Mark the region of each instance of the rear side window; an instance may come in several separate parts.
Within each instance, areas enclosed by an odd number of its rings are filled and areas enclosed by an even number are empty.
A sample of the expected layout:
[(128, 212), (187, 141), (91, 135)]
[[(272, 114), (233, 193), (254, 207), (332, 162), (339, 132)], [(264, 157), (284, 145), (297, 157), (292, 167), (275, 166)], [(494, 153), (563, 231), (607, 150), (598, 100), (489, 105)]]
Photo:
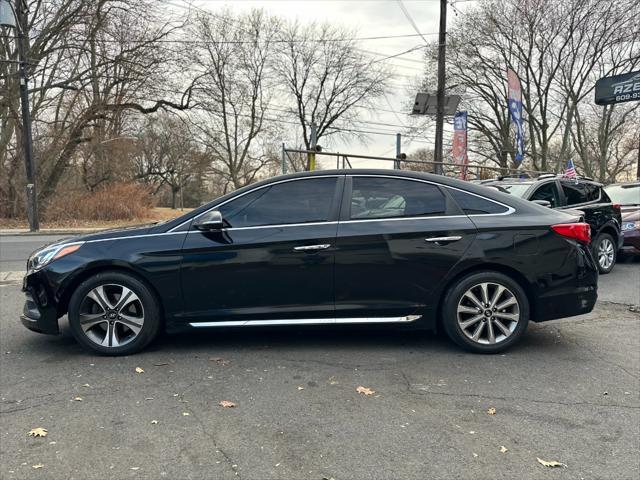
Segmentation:
[(434, 185), (422, 182), (391, 178), (353, 177), (350, 219), (365, 219), (445, 215), (446, 203), (445, 198), (441, 191)]
[(293, 181), (278, 184), (260, 189), (233, 200), (219, 208), (224, 220), (232, 227), (242, 227), (328, 221), (336, 183), (336, 178), (318, 178)]
[(589, 202), (589, 196), (587, 186), (592, 186), (583, 183), (571, 182), (562, 182), (562, 187), (567, 200), (567, 205), (573, 205), (585, 203)]
[(484, 198), (459, 190), (448, 188), (448, 191), (458, 205), (467, 215), (488, 214), (498, 214), (507, 212), (508, 208), (502, 205)]
[(550, 202), (552, 208), (559, 206), (559, 194), (555, 180), (542, 185), (536, 189), (529, 200), (544, 200)]

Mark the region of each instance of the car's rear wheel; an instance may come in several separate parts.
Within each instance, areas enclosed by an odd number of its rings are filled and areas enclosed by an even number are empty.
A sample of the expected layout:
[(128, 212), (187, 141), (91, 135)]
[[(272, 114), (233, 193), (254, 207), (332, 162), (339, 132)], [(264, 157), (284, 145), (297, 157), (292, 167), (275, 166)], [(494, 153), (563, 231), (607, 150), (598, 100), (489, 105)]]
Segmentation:
[(104, 272), (91, 277), (79, 285), (70, 299), (68, 316), (72, 334), (82, 346), (92, 351), (107, 355), (127, 355), (139, 351), (151, 342), (157, 335), (160, 329), (160, 311), (157, 300), (149, 287), (135, 277), (121, 272)]
[(598, 269), (601, 274), (607, 274), (612, 270), (616, 262), (617, 250), (613, 237), (607, 233), (602, 233), (598, 235), (593, 243), (593, 253), (598, 264)]
[(446, 294), (443, 305), (443, 326), (449, 337), (460, 346), (470, 351), (480, 353), (498, 353), (508, 348), (519, 340), (525, 331), (529, 320), (529, 305), (527, 297), (521, 286), (511, 278), (501, 273), (488, 271), (470, 274), (454, 284)]

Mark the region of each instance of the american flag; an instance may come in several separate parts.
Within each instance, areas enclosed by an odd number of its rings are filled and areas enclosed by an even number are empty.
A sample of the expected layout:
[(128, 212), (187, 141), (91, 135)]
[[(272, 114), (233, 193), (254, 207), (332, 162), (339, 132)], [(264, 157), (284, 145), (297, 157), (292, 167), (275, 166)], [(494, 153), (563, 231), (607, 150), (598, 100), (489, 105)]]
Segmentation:
[(573, 161), (570, 159), (567, 164), (567, 166), (564, 172), (564, 176), (570, 178), (575, 178), (578, 176), (577, 175)]

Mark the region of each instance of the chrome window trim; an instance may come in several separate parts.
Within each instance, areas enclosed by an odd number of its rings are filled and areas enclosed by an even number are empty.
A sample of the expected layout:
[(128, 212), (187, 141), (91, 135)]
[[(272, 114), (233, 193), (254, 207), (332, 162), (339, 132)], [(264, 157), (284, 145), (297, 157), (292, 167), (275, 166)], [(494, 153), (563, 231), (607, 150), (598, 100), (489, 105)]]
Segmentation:
[[(165, 233), (170, 233), (177, 229), (207, 213), (232, 201), (264, 188), (270, 187), (274, 185), (296, 181), (300, 181), (321, 178), (339, 178), (345, 175), (343, 174), (332, 174), (328, 175), (320, 175), (287, 179), (269, 183), (249, 190), (215, 205), (203, 212), (189, 219), (174, 227)], [(263, 225), (265, 226), (243, 227), (236, 227), (235, 229), (245, 228), (268, 227), (274, 227), (277, 225)], [(311, 223), (329, 223), (327, 222), (308, 222)], [(297, 225), (295, 224), (282, 224), (285, 225)]]
[[(351, 177), (364, 177), (387, 178), (416, 181), (434, 185), (438, 187), (452, 189), (468, 194), (499, 205), (507, 209), (507, 211), (502, 213), (475, 214), (452, 216), (417, 217), (413, 218), (446, 218), (466, 216), (470, 217), (481, 216), (499, 216), (513, 214), (516, 210), (514, 207), (469, 191), (459, 188), (427, 180), (401, 176), (368, 174), (355, 174)], [(409, 218), (407, 217), (391, 217), (386, 220), (390, 220), (394, 218)], [(348, 221), (362, 221), (360, 220), (354, 219)], [(369, 219), (361, 219), (364, 220), (371, 220)]]
[(329, 225), (371, 222), (408, 221), (456, 218), (498, 216), (508, 215), (514, 213), (516, 209), (500, 202), (466, 190), (422, 179), (394, 175), (360, 174), (351, 175), (347, 173), (343, 174), (322, 175), (289, 179), (271, 183), (255, 188), (213, 206), (209, 209), (174, 227), (167, 232), (90, 240), (84, 241), (87, 243), (168, 235), (172, 235), (196, 233), (203, 233), (197, 230), (179, 231), (175, 230), (206, 213), (244, 195), (272, 185), (294, 181), (318, 178), (338, 178), (342, 176), (384, 178), (407, 180), (426, 183), (440, 187), (457, 190), (480, 198), (507, 208), (507, 212), (487, 214), (472, 214), (429, 216), (396, 217), (365, 219), (358, 219), (339, 221), (316, 222), (281, 224), (228, 228), (221, 229), (225, 231), (248, 230), (270, 228), (283, 228), (307, 226)]

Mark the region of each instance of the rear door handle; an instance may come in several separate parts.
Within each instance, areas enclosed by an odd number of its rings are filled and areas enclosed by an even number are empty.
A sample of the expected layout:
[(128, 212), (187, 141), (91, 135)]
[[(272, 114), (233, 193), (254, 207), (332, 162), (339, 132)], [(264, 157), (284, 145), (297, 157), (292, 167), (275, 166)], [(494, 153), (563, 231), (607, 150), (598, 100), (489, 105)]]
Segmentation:
[(430, 243), (443, 244), (444, 244), (461, 240), (463, 238), (460, 236), (449, 236), (445, 237), (436, 237), (426, 238), (425, 241)]
[(314, 245), (302, 246), (294, 247), (293, 251), (303, 251), (301, 252), (315, 251), (322, 250), (330, 248), (331, 244), (317, 244), (319, 245)]

